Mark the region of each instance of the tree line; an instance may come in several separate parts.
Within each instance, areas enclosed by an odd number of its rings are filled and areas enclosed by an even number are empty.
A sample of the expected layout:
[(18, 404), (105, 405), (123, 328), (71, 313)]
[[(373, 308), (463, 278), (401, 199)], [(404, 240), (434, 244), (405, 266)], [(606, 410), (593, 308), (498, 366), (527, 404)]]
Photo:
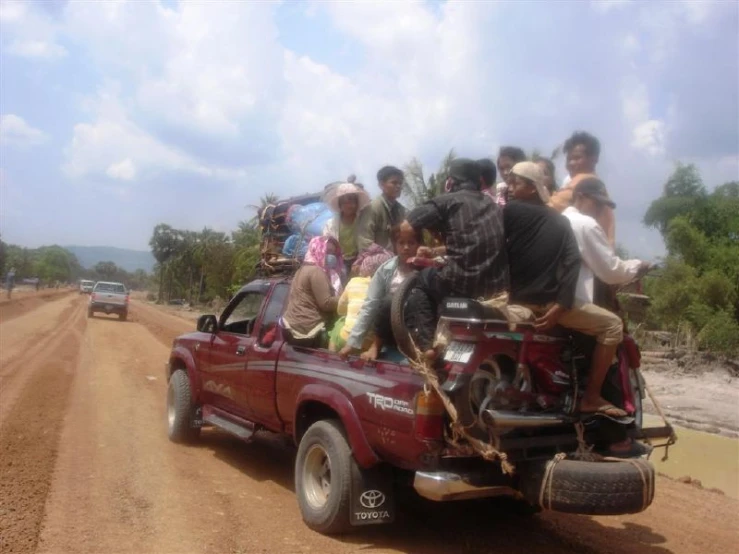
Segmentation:
[(693, 337), (698, 346), (710, 350), (739, 354), (739, 180), (722, 184), (709, 193), (694, 165), (679, 165), (664, 185), (662, 196), (651, 203), (644, 217), (644, 224), (659, 231), (663, 237), (668, 253), (660, 276), (646, 279), (645, 290), (651, 300), (646, 323), (651, 328), (684, 332)]
[[(260, 248), (258, 224), (256, 219), (240, 222), (237, 229), (229, 234), (206, 228), (199, 232), (176, 229), (162, 222), (155, 227), (149, 244), (153, 255), (157, 262), (154, 272), (157, 280), (157, 302), (168, 302), (179, 298), (193, 304), (198, 304), (218, 297), (226, 299), (255, 274), (259, 257)], [(263, 205), (277, 199), (271, 196), (262, 198)]]
[(84, 268), (73, 253), (58, 245), (44, 246), (34, 249), (6, 243), (0, 239), (0, 275), (5, 276), (10, 269), (15, 269), (15, 282), (19, 283), (26, 279), (40, 279), (42, 286), (61, 284), (74, 284), (80, 279), (115, 281), (124, 283), (130, 290), (144, 290), (151, 285), (151, 276), (145, 271), (141, 269), (131, 272), (124, 270), (111, 261), (101, 261), (91, 268)]

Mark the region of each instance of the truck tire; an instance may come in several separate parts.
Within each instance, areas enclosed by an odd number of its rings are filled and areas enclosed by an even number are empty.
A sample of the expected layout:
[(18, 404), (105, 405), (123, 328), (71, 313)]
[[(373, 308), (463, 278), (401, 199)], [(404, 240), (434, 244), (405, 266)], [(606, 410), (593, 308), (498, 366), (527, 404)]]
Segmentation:
[(87, 313), (87, 317), (90, 318), (92, 318), (94, 316), (94, 312), (93, 311), (88, 309)]
[(119, 320), (125, 322), (127, 319), (127, 312), (126, 312), (119, 314)]
[(295, 465), (295, 483), (298, 502), (302, 517), (308, 527), (323, 534), (341, 534), (351, 530), (350, 519), (352, 479), (354, 460), (340, 421), (335, 420), (323, 420), (315, 423), (306, 431), (299, 444)]
[(398, 350), (409, 359), (414, 360), (416, 357), (415, 347), (409, 330), (406, 324), (405, 313), (405, 305), (411, 292), (418, 282), (419, 272), (413, 272), (408, 276), (398, 288), (393, 297), (391, 305), (391, 326)]
[(169, 379), (167, 398), (167, 411), (168, 435), (170, 440), (177, 443), (186, 443), (194, 441), (200, 434), (200, 427), (193, 427), (193, 418), (195, 410), (192, 400), (192, 396), (188, 374), (183, 370), (176, 370)]
[[(545, 474), (545, 466), (539, 466), (535, 472), (524, 477), (522, 485), (524, 496), (533, 504), (539, 505), (543, 508), (561, 512), (590, 515), (616, 515), (641, 512), (653, 502), (654, 494), (655, 472), (653, 466), (647, 461), (640, 458), (622, 462), (590, 462), (571, 460), (563, 460), (556, 463), (551, 471), (551, 486), (544, 484)], [(544, 485), (543, 502), (539, 496)]]

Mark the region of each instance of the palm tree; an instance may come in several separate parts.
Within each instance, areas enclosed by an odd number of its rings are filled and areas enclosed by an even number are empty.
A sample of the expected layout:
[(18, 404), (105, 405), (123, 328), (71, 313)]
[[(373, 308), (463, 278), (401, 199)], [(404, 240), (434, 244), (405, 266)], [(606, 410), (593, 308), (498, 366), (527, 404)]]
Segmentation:
[(158, 302), (162, 302), (162, 296), (164, 280), (164, 274), (167, 262), (177, 253), (179, 245), (180, 239), (177, 231), (167, 224), (158, 224), (154, 229), (153, 234), (149, 242), (153, 254), (159, 265), (159, 271), (160, 275), (159, 280)]
[(406, 178), (403, 186), (403, 191), (409, 198), (412, 205), (417, 206), (443, 193), (445, 184), (449, 173), (449, 168), (456, 155), (452, 148), (444, 158), (436, 172), (429, 175), (428, 180), (425, 179), (422, 164), (418, 159), (414, 158), (405, 166), (405, 174)]
[(249, 221), (258, 224), (262, 213), (267, 206), (276, 204), (279, 202), (279, 198), (276, 194), (272, 193), (268, 193), (260, 198), (260, 205), (248, 205), (245, 207), (254, 209), (257, 211), (256, 215)]

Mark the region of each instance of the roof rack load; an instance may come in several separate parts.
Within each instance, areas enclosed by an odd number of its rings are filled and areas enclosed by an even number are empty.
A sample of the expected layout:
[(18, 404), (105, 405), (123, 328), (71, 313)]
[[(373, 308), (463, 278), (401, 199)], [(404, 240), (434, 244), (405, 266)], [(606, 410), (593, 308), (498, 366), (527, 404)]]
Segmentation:
[(324, 224), (332, 216), (329, 208), (322, 200), (325, 192), (303, 195), (290, 198), (265, 206), (259, 215), (260, 237), (260, 260), (258, 266), (258, 273), (269, 276), (294, 273), (301, 264), (310, 239), (321, 234)]

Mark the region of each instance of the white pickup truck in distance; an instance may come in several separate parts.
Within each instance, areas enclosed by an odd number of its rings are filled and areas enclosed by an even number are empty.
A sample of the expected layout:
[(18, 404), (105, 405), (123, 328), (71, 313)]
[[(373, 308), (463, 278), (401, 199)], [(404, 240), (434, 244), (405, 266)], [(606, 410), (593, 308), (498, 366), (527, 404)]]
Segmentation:
[(94, 288), (95, 282), (90, 280), (80, 280), (79, 287), (79, 294), (90, 294)]
[(88, 307), (88, 317), (93, 317), (94, 313), (117, 314), (120, 320), (125, 321), (128, 315), (129, 299), (129, 294), (125, 287), (122, 283), (101, 281), (96, 283), (90, 296)]

